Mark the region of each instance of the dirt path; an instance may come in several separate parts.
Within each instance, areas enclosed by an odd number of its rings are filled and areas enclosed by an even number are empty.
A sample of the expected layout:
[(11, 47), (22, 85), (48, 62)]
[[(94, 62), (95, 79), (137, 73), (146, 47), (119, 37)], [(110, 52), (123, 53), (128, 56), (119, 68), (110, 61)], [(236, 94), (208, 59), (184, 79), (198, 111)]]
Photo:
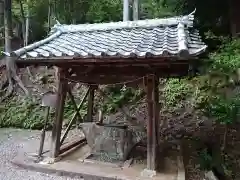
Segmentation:
[(17, 153), (30, 144), (34, 146), (34, 145), (39, 143), (39, 131), (18, 130), (16, 129), (0, 129), (0, 179), (3, 180), (80, 180), (78, 179), (74, 179), (66, 177), (62, 177), (55, 175), (49, 175), (41, 173), (24, 170), (17, 167), (12, 164), (11, 162), (17, 154)]

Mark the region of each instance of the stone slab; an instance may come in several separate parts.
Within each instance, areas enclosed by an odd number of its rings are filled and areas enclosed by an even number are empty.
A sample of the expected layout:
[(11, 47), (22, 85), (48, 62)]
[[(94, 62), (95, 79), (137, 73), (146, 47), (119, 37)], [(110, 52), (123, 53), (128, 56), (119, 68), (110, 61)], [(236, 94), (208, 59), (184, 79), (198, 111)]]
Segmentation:
[(45, 164), (35, 163), (32, 161), (26, 160), (18, 156), (16, 159), (14, 159), (12, 163), (17, 166), (26, 169), (39, 172), (50, 174), (56, 174), (60, 176), (66, 176), (74, 178), (80, 178), (86, 180), (176, 180), (177, 174), (173, 174), (157, 173), (157, 175), (151, 178), (149, 177), (141, 177), (141, 172), (143, 169), (132, 168), (132, 167), (128, 168), (124, 168), (113, 166), (104, 166), (103, 164), (99, 163), (82, 163), (78, 161), (66, 160), (62, 160), (53, 164)]

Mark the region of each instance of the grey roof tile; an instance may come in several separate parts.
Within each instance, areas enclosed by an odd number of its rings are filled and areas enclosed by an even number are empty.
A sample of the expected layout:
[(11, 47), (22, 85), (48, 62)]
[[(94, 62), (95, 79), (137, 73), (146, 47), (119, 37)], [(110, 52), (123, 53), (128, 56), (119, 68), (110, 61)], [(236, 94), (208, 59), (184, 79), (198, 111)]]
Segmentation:
[(63, 25), (57, 24), (52, 28), (50, 36), (45, 39), (22, 48), (11, 53), (11, 55), (17, 56), (22, 58), (31, 57), (54, 57), (71, 56), (84, 58), (93, 57), (117, 56), (122, 57), (130, 57), (134, 56), (141, 57), (145, 57), (146, 55), (159, 56), (167, 55), (174, 56), (178, 55), (183, 56), (196, 56), (205, 51), (206, 46), (202, 41), (197, 30), (193, 29), (194, 12), (189, 15), (178, 17), (162, 19), (145, 20), (122, 22), (95, 24), (73, 25)]

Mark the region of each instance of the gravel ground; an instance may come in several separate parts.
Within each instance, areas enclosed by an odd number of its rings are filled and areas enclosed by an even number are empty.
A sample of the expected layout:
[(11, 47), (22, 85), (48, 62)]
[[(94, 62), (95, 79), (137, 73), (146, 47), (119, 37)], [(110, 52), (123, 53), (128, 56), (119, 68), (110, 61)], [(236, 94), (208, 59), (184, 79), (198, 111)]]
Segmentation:
[(21, 151), (25, 150), (24, 151), (30, 147), (38, 147), (35, 145), (39, 144), (39, 131), (18, 130), (16, 129), (0, 129), (0, 180), (78, 180), (76, 179), (66, 177), (62, 177), (55, 175), (50, 175), (21, 169), (13, 165), (11, 162), (20, 150)]

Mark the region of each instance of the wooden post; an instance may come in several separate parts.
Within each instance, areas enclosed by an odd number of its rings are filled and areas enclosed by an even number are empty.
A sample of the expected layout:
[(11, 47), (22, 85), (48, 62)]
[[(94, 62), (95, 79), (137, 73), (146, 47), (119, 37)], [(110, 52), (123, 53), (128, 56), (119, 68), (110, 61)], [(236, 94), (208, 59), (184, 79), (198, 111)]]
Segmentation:
[(55, 158), (59, 155), (60, 151), (60, 142), (61, 134), (63, 119), (63, 114), (65, 101), (66, 97), (67, 89), (67, 80), (64, 79), (65, 75), (65, 71), (64, 71), (61, 69), (59, 69), (59, 74), (60, 78), (59, 79), (57, 96), (56, 107), (56, 115), (55, 119), (53, 123), (52, 136), (51, 153), (51, 157), (54, 158)]
[(92, 86), (91, 84), (90, 89), (90, 91), (88, 97), (88, 105), (87, 118), (87, 122), (92, 122), (93, 120), (93, 111), (94, 101), (94, 97), (96, 86)]
[(156, 160), (157, 142), (158, 126), (156, 126), (158, 122), (157, 110), (158, 108), (157, 99), (156, 92), (157, 94), (156, 85), (156, 79), (154, 75), (149, 75), (146, 79), (145, 77), (145, 82), (147, 94), (148, 113), (147, 132), (147, 169), (150, 170), (155, 171), (156, 169)]
[(38, 158), (41, 158), (42, 156), (44, 144), (45, 139), (46, 129), (49, 118), (50, 107), (47, 107), (45, 121), (44, 126), (41, 133), (40, 140), (40, 145), (38, 153)]
[[(155, 76), (154, 81), (155, 81), (154, 86), (154, 93), (153, 97), (154, 101), (154, 118), (156, 130), (156, 147), (158, 150), (160, 141), (159, 139), (160, 135), (159, 127), (160, 129), (160, 124), (159, 115), (160, 111), (159, 96), (159, 77), (157, 76)], [(156, 159), (157, 161), (157, 158)]]

